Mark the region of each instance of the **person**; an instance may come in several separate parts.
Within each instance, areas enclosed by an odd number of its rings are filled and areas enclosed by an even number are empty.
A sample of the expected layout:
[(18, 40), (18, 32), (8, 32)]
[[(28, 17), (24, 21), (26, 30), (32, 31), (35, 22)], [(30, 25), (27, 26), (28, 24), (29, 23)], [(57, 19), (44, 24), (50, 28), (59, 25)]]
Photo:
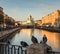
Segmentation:
[(43, 43), (46, 43), (47, 42), (47, 38), (45, 34), (43, 37)]

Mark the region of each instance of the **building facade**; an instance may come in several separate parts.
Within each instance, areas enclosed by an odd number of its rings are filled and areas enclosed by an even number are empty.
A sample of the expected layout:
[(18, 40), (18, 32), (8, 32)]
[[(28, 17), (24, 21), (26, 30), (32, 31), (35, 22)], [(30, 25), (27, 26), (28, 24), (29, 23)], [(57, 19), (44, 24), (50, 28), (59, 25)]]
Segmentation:
[(41, 26), (42, 22), (41, 20), (35, 20), (35, 24)]
[(34, 25), (34, 20), (32, 16), (30, 15), (27, 19), (27, 24), (30, 25)]
[(23, 25), (34, 25), (34, 20), (31, 15), (27, 18), (28, 19), (24, 21), (20, 21), (20, 24)]
[(0, 27), (4, 28), (5, 27), (10, 26), (11, 27), (15, 25), (15, 20), (14, 19), (3, 12), (3, 8), (1, 6), (0, 8)]
[(48, 16), (45, 16), (41, 19), (42, 23), (41, 25), (43, 26), (50, 25), (48, 26), (60, 27), (60, 10), (57, 10), (53, 12), (52, 13), (47, 15)]
[(3, 22), (3, 17), (4, 19), (3, 13), (3, 9), (4, 8), (0, 7), (0, 24), (4, 23)]

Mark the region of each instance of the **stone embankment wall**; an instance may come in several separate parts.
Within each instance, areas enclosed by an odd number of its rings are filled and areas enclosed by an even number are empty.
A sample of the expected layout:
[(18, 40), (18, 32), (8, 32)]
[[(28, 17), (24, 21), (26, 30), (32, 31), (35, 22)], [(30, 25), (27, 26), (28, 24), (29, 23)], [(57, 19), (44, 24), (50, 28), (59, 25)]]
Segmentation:
[(10, 34), (15, 32), (16, 31), (20, 29), (21, 28), (15, 28), (13, 29), (12, 29), (4, 31), (0, 31), (0, 40), (6, 37)]

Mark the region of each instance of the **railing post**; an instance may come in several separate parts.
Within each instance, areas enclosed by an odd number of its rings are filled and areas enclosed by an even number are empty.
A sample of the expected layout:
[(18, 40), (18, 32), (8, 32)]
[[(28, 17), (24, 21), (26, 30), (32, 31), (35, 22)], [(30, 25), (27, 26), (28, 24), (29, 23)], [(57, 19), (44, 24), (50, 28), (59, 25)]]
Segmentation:
[(5, 53), (4, 48), (5, 50), (4, 44), (3, 46), (3, 51), (2, 49), (3, 54)]
[(11, 54), (13, 54), (13, 44), (11, 47)]
[[(8, 45), (8, 44), (0, 44), (0, 54), (26, 54), (26, 50), (23, 50), (23, 47), (22, 46), (18, 46), (18, 45)], [(23, 51), (24, 51), (24, 52)]]
[(23, 54), (23, 50), (21, 46), (21, 54)]
[(7, 54), (7, 45), (5, 45), (5, 54)]
[(1, 46), (1, 54), (5, 53), (4, 52), (4, 49), (2, 44)]
[(16, 54), (16, 50), (14, 45), (14, 54)]
[(0, 54), (2, 54), (2, 45), (0, 45)]
[(9, 48), (9, 44), (8, 47), (8, 54), (10, 54)]
[(27, 54), (27, 50), (25, 50), (25, 54)]
[(18, 48), (18, 54), (19, 54), (19, 46)]
[(52, 53), (55, 54), (55, 52)]
[(0, 46), (0, 54), (1, 54), (1, 44)]

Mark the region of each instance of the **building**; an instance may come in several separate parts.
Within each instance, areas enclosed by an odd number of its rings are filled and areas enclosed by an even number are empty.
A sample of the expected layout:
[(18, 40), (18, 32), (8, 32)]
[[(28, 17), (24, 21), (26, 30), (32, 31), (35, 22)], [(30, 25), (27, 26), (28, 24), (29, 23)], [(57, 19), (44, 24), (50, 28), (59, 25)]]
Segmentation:
[(8, 26), (7, 25), (7, 23), (9, 16), (8, 15), (4, 13), (4, 27)]
[(4, 8), (0, 7), (0, 24), (4, 23), (3, 22), (3, 17), (4, 19), (3, 13), (3, 9)]
[(0, 9), (0, 27), (3, 28), (10, 27), (14, 27), (15, 25), (15, 20), (14, 19), (3, 12), (3, 8), (1, 6)]
[(2, 6), (1, 8), (0, 6), (0, 28), (3, 27), (4, 19), (3, 12), (4, 14), (3, 10)]
[(15, 25), (15, 20), (11, 17), (10, 17), (6, 14), (4, 12), (4, 27), (9, 27), (7, 26), (12, 27)]
[(42, 22), (41, 20), (35, 20), (35, 24), (41, 26)]
[(41, 22), (42, 20), (42, 24), (41, 25), (43, 26), (47, 26), (48, 25), (49, 26), (60, 27), (60, 10), (57, 10), (53, 12), (52, 13), (47, 15), (47, 16), (42, 17)]
[(34, 25), (34, 20), (31, 15), (27, 18), (27, 25)]
[(20, 21), (20, 24), (23, 25), (34, 25), (34, 20), (31, 15), (27, 18), (28, 19), (24, 21)]

